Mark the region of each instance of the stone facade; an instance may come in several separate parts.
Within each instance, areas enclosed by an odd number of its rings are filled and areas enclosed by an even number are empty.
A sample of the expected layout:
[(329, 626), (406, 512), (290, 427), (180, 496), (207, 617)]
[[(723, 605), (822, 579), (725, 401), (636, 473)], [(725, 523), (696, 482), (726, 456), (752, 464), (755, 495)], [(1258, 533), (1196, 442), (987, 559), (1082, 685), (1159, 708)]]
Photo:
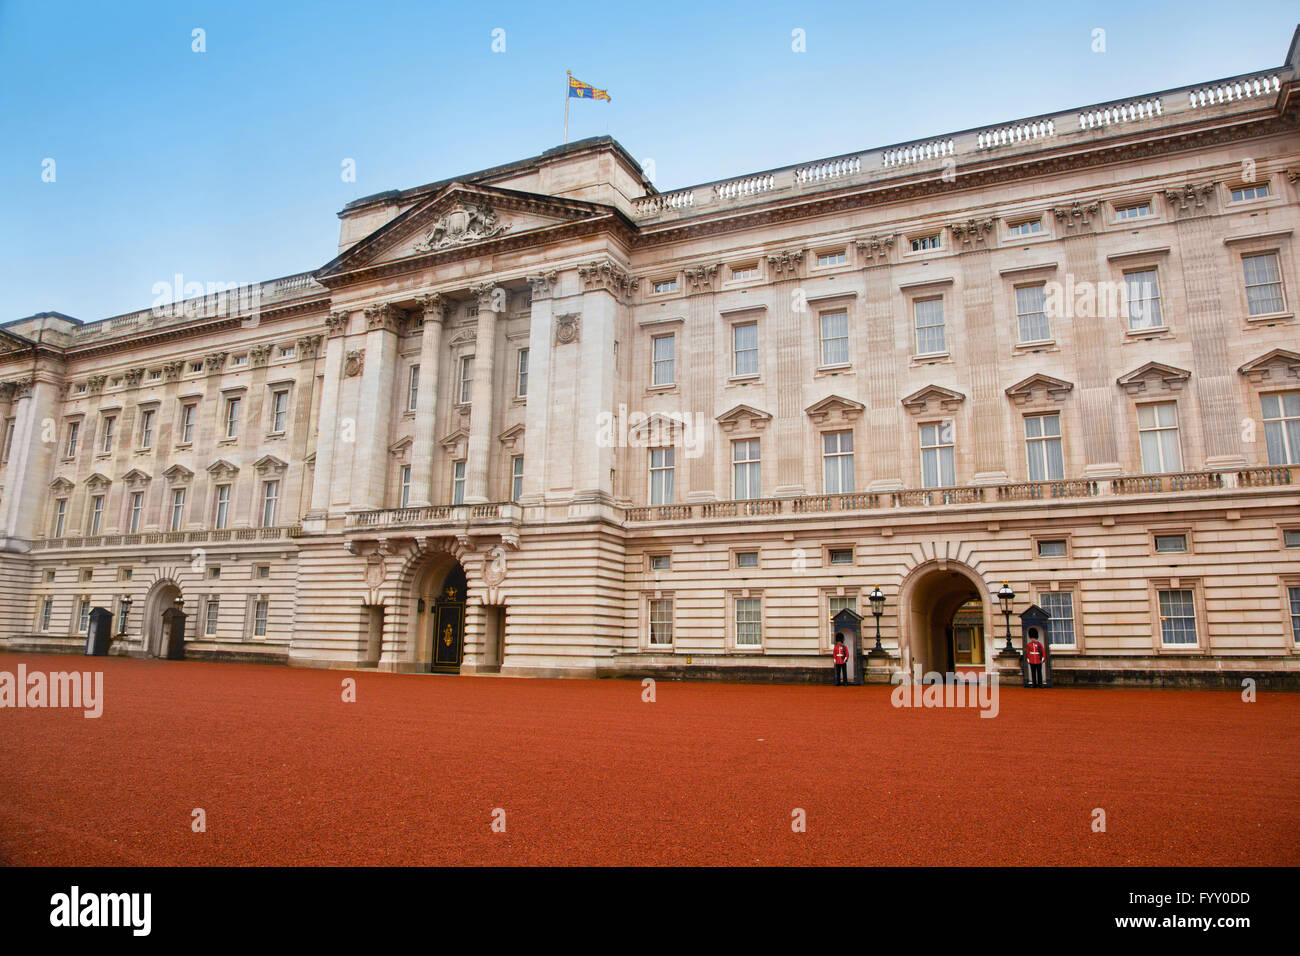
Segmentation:
[(0, 632), (10, 648), (76, 650), (89, 607), (114, 610), (117, 653), (162, 654), (161, 613), (186, 611), (186, 654), (276, 660), (300, 665), (550, 675), (684, 674), (826, 678), (832, 614), (847, 605), (864, 615), (864, 649), (876, 646), (869, 592), (881, 589), (881, 651), (867, 658), (873, 680), (900, 669), (1015, 669), (996, 592), (1007, 581), (1017, 614), (1034, 602), (1053, 612), (1053, 667), (1061, 679), (1150, 680), (1247, 672), (1285, 678), (1300, 672), (1300, 337), (1296, 330), (1300, 84), (1295, 41), (1283, 66), (1259, 74), (661, 193), (615, 141), (595, 138), (452, 180), (357, 200), (343, 209), (338, 257), (315, 271), (88, 324), (51, 312), (0, 326)]

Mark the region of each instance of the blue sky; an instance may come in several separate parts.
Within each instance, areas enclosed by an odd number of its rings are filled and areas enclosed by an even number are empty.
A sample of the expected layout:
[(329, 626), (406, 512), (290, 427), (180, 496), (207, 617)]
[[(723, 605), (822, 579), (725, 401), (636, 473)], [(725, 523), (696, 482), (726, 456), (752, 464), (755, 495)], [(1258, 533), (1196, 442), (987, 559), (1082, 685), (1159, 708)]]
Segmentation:
[[(151, 305), (154, 285), (178, 272), (197, 282), (250, 282), (317, 268), (336, 253), (339, 208), (359, 196), (433, 181), (536, 154), (562, 140), (565, 70), (611, 93), (612, 103), (573, 101), (569, 139), (612, 134), (638, 159), (654, 159), (658, 187), (664, 189), (1277, 66), (1300, 16), (1295, 3), (1251, 0), (1249, 17), (1221, 2), (1048, 4), (902, 3), (581, 3), (298, 2), (294, 0), (115, 3), (0, 0), (0, 322), (51, 309), (89, 321)], [(1092, 53), (1092, 30), (1106, 29), (1106, 53)], [(791, 31), (805, 30), (807, 52), (791, 51)], [(205, 30), (206, 53), (191, 51), (194, 28)], [(356, 182), (342, 181), (343, 160), (355, 160)], [(505, 53), (491, 51), (496, 28), (505, 30)], [(44, 160), (54, 159), (55, 182), (42, 182)]]

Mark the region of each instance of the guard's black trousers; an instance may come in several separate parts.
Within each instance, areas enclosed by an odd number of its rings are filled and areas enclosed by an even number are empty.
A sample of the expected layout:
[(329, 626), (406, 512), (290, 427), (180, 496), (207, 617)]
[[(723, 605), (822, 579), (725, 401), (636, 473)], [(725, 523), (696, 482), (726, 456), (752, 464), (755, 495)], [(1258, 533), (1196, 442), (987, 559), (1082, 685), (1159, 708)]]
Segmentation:
[(1029, 663), (1030, 677), (1030, 686), (1039, 687), (1043, 687), (1043, 680), (1042, 663)]
[(837, 663), (835, 666), (835, 685), (838, 686), (848, 683), (847, 678), (847, 663)]

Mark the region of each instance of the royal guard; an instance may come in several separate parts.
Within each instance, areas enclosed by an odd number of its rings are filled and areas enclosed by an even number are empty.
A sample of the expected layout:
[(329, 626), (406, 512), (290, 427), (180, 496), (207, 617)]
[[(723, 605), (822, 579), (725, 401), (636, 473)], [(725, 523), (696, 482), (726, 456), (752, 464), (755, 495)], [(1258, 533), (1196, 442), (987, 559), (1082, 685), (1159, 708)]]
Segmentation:
[(1025, 647), (1026, 660), (1029, 666), (1030, 682), (1030, 687), (1043, 687), (1043, 663), (1045, 655), (1045, 648), (1038, 636), (1037, 628), (1031, 628)]
[(844, 643), (842, 634), (836, 634), (833, 651), (835, 674), (835, 685), (839, 686), (848, 683), (847, 670), (848, 649)]

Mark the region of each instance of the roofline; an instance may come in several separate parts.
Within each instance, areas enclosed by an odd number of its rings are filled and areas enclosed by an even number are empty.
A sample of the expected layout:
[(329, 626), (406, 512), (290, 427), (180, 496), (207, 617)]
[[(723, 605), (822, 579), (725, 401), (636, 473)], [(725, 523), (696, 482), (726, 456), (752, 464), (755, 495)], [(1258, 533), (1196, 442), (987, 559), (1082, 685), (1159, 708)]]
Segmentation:
[(486, 181), (506, 177), (510, 174), (570, 153), (577, 153), (603, 147), (609, 148), (641, 175), (642, 183), (652, 195), (655, 191), (653, 185), (646, 179), (644, 171), (638, 161), (614, 138), (608, 135), (587, 138), (545, 150), (538, 155), (465, 174), (461, 174), (434, 182), (401, 190), (390, 190), (358, 198), (345, 205), (339, 216), (373, 204), (415, 198), (440, 189), (454, 182), (482, 184)]

